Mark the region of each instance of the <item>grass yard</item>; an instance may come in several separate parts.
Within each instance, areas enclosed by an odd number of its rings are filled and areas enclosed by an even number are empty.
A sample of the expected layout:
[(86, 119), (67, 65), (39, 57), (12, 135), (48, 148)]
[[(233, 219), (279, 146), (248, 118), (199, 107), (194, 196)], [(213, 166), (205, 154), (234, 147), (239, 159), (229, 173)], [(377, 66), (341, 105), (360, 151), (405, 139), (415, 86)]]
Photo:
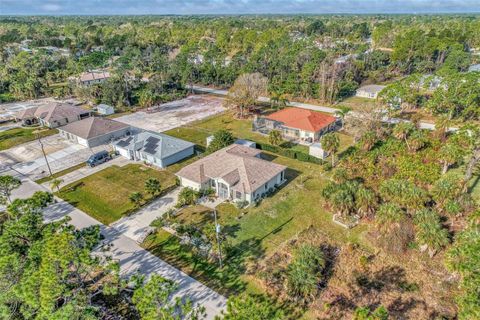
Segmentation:
[[(176, 237), (161, 230), (156, 234), (149, 236), (143, 245), (154, 254), (215, 289), (225, 293), (230, 293), (246, 290), (250, 292), (261, 292), (254, 276), (247, 275), (246, 270), (248, 265), (254, 264), (275, 252), (279, 245), (295, 237), (301, 232), (311, 226), (320, 230), (331, 238), (343, 243), (356, 243), (367, 250), (371, 250), (368, 244), (364, 241), (363, 234), (366, 230), (366, 226), (362, 224), (348, 231), (332, 222), (332, 215), (323, 208), (323, 200), (321, 196), (321, 191), (328, 178), (322, 171), (321, 166), (274, 155), (269, 155), (273, 162), (284, 164), (289, 167), (287, 174), (288, 183), (275, 194), (265, 199), (256, 207), (252, 207), (240, 210), (233, 205), (228, 203), (221, 204), (217, 208), (218, 219), (234, 252), (223, 270), (219, 270), (215, 264), (196, 257), (191, 253), (187, 246), (181, 245)], [(192, 223), (201, 226), (214, 220), (210, 210), (204, 207), (197, 206), (182, 210), (175, 220), (181, 223)]]
[(50, 176), (47, 176), (43, 178), (39, 179), (35, 181), (38, 184), (42, 184), (46, 182), (50, 181), (57, 178), (61, 178), (63, 176), (69, 173), (77, 170), (86, 166), (87, 165), (83, 162), (81, 163), (61, 171), (57, 172)]
[(170, 170), (162, 170), (162, 171), (135, 164), (130, 164), (123, 167), (113, 166), (107, 168), (92, 175), (64, 187), (60, 191), (59, 196), (73, 205), (84, 211), (99, 221), (107, 225), (119, 219), (123, 216), (135, 210), (135, 206), (129, 199), (129, 195), (134, 192), (140, 192), (144, 195), (145, 201), (151, 200), (151, 196), (144, 191), (144, 183), (149, 178), (155, 178), (159, 180), (163, 191), (175, 186), (175, 177)]
[(0, 133), (0, 151), (8, 149), (17, 145), (32, 141), (36, 139), (36, 133), (39, 133), (40, 137), (44, 137), (58, 133), (58, 129), (45, 129), (37, 128), (33, 129), (29, 128), (14, 128), (1, 132)]
[[(225, 129), (231, 132), (237, 138), (250, 140), (269, 144), (268, 137), (252, 131), (252, 120), (248, 119), (242, 120), (234, 118), (231, 112), (226, 112), (190, 124), (185, 126), (173, 129), (165, 132), (166, 134), (190, 141), (201, 146), (206, 146), (206, 138), (215, 132), (221, 129)], [(308, 147), (301, 145), (294, 145), (290, 149), (308, 153)]]

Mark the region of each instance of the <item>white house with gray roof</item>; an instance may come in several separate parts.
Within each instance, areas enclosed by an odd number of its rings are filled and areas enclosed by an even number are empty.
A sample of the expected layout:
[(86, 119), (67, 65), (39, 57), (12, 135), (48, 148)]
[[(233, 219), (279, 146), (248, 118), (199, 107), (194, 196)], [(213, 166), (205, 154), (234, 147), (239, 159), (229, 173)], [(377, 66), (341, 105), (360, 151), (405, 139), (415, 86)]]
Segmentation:
[(166, 167), (194, 154), (194, 144), (180, 139), (169, 136), (165, 134), (148, 131), (143, 131), (115, 142), (112, 144), (115, 150), (121, 155), (131, 160), (139, 161), (143, 161), (152, 165), (162, 168)]
[(360, 97), (372, 99), (377, 99), (378, 95), (386, 86), (380, 85), (365, 85), (356, 90), (356, 97)]
[(270, 162), (262, 159), (260, 150), (237, 144), (233, 144), (207, 156), (181, 169), (176, 174), (179, 179), (182, 186), (191, 188), (195, 190), (209, 189), (213, 189), (218, 197), (222, 199), (228, 199), (241, 202), (245, 201), (249, 203), (259, 199), (280, 186), (286, 181), (285, 173), (286, 167), (282, 165)]

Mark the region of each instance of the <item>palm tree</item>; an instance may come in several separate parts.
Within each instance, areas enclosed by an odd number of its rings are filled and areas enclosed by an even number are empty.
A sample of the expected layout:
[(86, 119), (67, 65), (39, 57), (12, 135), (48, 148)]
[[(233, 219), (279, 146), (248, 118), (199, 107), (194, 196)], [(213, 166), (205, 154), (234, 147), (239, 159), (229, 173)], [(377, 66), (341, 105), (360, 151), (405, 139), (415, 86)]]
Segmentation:
[(144, 197), (143, 196), (140, 192), (134, 192), (130, 194), (129, 199), (135, 206), (135, 207), (139, 207)]
[(438, 136), (442, 142), (445, 142), (447, 135), (447, 133), (451, 124), (451, 120), (446, 116), (443, 115), (438, 117), (435, 123), (435, 130)]
[(355, 195), (356, 199), (355, 199), (357, 210), (357, 211), (361, 213), (362, 216), (364, 216), (372, 214), (377, 204), (377, 201), (375, 193), (371, 190), (364, 187), (360, 187), (356, 192)]
[(372, 131), (368, 131), (361, 137), (360, 142), (361, 145), (363, 150), (368, 151), (370, 151), (373, 147), (377, 141), (377, 137), (376, 132)]
[(415, 127), (412, 123), (408, 122), (401, 122), (396, 125), (393, 130), (393, 136), (400, 140), (404, 140), (407, 145), (407, 148), (410, 149), (407, 139), (410, 134), (415, 130)]
[(281, 132), (278, 130), (272, 130), (271, 132), (270, 130), (268, 137), (270, 144), (277, 146), (281, 144), (282, 140)]
[(409, 150), (415, 152), (422, 148), (426, 143), (426, 138), (420, 130), (414, 130), (410, 135), (407, 140), (408, 141), (407, 146)]
[(57, 192), (60, 192), (60, 187), (59, 189), (60, 185), (65, 181), (59, 178), (56, 178), (54, 179), (50, 182), (50, 187), (53, 191), (53, 189), (57, 189)]
[(348, 189), (344, 188), (342, 188), (333, 194), (330, 200), (330, 202), (332, 206), (341, 216), (345, 217), (350, 214), (350, 212), (354, 209), (355, 205), (355, 203), (354, 198), (352, 194)]
[(346, 116), (351, 110), (352, 109), (346, 106), (339, 106), (338, 110), (335, 113), (335, 115), (339, 117), (341, 120), (341, 129), (343, 129), (344, 125), (344, 120)]
[(332, 155), (332, 166), (336, 165), (335, 164), (335, 154), (338, 150), (340, 143), (338, 135), (335, 133), (326, 133), (321, 139), (321, 144), (323, 149)]
[(161, 186), (160, 181), (154, 178), (150, 178), (146, 180), (145, 185), (145, 191), (153, 196), (161, 192)]
[(429, 209), (424, 209), (419, 211), (415, 214), (414, 221), (417, 228), (416, 237), (417, 241), (425, 246), (429, 249), (429, 254), (431, 257), (440, 249), (445, 246), (449, 243), (448, 231), (442, 227), (440, 222), (439, 215), (435, 212)]
[(464, 155), (463, 150), (461, 147), (456, 144), (452, 143), (447, 143), (441, 147), (440, 152), (439, 150), (438, 158), (441, 162), (443, 164), (442, 173), (443, 174), (447, 173), (448, 170), (450, 166), (462, 160)]

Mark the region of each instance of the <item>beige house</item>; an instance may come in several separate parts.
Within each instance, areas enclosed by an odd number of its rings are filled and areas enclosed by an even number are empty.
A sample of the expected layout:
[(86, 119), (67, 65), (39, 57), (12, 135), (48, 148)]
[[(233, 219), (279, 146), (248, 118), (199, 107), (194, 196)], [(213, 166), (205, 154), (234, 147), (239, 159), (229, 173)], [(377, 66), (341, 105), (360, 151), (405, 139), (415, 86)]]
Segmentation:
[(245, 201), (249, 203), (259, 199), (283, 184), (286, 180), (285, 175), (285, 171), (287, 167), (261, 159), (261, 154), (260, 150), (241, 145), (233, 144), (201, 159), (183, 168), (176, 174), (180, 180), (182, 187), (189, 187), (197, 191), (212, 188), (217, 196), (223, 199), (228, 199), (234, 201)]
[(23, 110), (16, 114), (16, 120), (22, 121), (22, 125), (29, 126), (37, 124), (51, 128), (55, 128), (90, 117), (91, 115), (91, 111), (87, 110), (64, 103), (54, 102), (50, 102), (38, 107), (34, 107)]
[(73, 77), (69, 78), (69, 79), (78, 83), (78, 84), (87, 86), (89, 85), (102, 83), (103, 82), (110, 78), (110, 74), (108, 71), (104, 70), (94, 70), (90, 71), (81, 73), (78, 77)]
[(113, 120), (107, 118), (93, 117), (75, 122), (59, 128), (60, 135), (72, 142), (88, 147), (94, 147), (100, 145), (109, 143), (115, 140), (131, 134), (133, 129), (129, 125)]

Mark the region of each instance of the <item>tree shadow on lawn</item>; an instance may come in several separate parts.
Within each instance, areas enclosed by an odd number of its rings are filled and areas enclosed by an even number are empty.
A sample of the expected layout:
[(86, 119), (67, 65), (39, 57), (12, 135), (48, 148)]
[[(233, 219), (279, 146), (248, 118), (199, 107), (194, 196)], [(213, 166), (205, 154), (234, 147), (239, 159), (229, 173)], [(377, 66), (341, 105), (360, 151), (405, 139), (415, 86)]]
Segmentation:
[(236, 294), (245, 291), (247, 283), (240, 277), (246, 273), (248, 259), (252, 257), (260, 258), (264, 255), (260, 245), (260, 240), (256, 239), (248, 239), (243, 241), (238, 245), (223, 253), (224, 255), (223, 268), (220, 269), (217, 261), (209, 260), (193, 253), (190, 246), (179, 243), (179, 239), (172, 235), (167, 239), (154, 246), (148, 248), (148, 250), (168, 263), (180, 269), (209, 287), (222, 294)]

